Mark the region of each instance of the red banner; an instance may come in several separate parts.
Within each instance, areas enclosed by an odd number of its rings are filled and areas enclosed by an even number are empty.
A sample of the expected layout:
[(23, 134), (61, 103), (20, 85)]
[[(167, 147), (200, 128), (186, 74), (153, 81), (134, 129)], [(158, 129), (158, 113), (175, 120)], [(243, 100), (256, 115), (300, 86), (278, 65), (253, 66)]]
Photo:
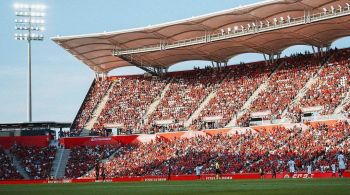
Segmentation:
[(11, 147), (14, 143), (23, 145), (24, 146), (33, 146), (44, 147), (48, 146), (50, 138), (48, 137), (50, 136), (13, 136), (9, 137), (0, 137), (0, 144), (3, 148), (7, 149), (11, 148)]
[[(105, 182), (152, 182), (169, 181), (167, 180), (176, 181), (181, 181), (204, 180), (217, 180), (216, 175), (210, 174), (208, 175), (201, 175), (199, 179), (196, 175), (171, 175), (170, 179), (166, 176), (155, 176), (133, 177), (109, 178), (104, 181), (100, 180), (95, 180), (94, 178), (80, 179), (74, 179), (52, 180), (0, 180), (0, 184), (34, 184), (57, 183), (82, 183)], [(219, 177), (219, 180), (231, 180), (252, 179), (260, 179), (260, 175), (257, 173), (247, 173), (245, 174), (224, 174)], [(287, 179), (291, 178), (297, 179), (308, 178), (308, 175), (303, 172), (295, 174), (285, 173), (278, 173), (276, 176), (277, 179)], [(338, 178), (338, 174), (335, 176), (332, 175), (332, 173), (324, 173), (316, 172), (311, 174), (311, 178)], [(272, 174), (266, 174), (263, 179), (272, 179)], [(345, 178), (350, 178), (350, 172), (345, 172), (344, 175)]]
[(107, 144), (113, 145), (118, 143), (127, 144), (133, 143), (136, 139), (137, 139), (138, 135), (128, 135), (124, 136), (120, 136), (104, 137), (71, 137), (61, 138), (60, 140), (60, 144), (65, 146), (64, 147), (68, 149), (78, 146), (88, 146), (105, 145), (109, 145)]

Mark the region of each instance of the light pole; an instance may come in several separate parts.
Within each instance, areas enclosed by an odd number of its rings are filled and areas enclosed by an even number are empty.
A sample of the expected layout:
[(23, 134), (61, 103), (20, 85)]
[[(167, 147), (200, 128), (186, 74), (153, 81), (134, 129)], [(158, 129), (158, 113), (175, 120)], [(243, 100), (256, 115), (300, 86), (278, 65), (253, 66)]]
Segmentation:
[(27, 41), (28, 45), (28, 86), (27, 90), (28, 94), (27, 105), (27, 118), (28, 122), (32, 122), (32, 101), (31, 78), (31, 41), (43, 41), (44, 37), (42, 33), (45, 29), (44, 25), (45, 23), (44, 18), (45, 14), (44, 11), (47, 7), (45, 5), (35, 4), (14, 4), (16, 18), (15, 21), (15, 31), (16, 29), (15, 38), (17, 40), (22, 40)]

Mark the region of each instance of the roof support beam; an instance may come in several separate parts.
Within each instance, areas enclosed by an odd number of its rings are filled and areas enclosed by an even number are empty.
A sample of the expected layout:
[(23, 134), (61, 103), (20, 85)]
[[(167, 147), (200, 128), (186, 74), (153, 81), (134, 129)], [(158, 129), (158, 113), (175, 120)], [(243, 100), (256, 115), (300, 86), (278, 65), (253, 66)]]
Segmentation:
[(141, 60), (136, 57), (132, 55), (127, 55), (129, 56), (123, 55), (125, 56), (118, 56), (123, 59), (130, 62), (137, 67), (149, 73), (154, 76), (161, 76), (167, 73), (168, 67), (155, 67), (150, 64), (152, 63), (148, 63), (147, 62), (148, 66), (144, 66), (144, 63), (142, 59)]

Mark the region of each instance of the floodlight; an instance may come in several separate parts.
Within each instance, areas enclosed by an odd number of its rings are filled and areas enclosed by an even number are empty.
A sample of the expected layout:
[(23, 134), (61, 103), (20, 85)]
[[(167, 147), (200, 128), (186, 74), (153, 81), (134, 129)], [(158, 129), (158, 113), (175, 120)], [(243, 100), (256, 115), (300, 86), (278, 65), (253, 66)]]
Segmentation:
[(15, 20), (15, 28), (18, 32), (14, 34), (16, 40), (24, 40), (28, 42), (28, 89), (27, 87), (28, 93), (27, 112), (28, 122), (32, 122), (32, 107), (31, 72), (31, 41), (44, 41), (44, 35), (40, 33), (40, 32), (45, 30), (43, 17), (46, 15), (43, 11), (46, 7), (45, 5), (37, 4), (30, 4), (32, 5), (26, 4), (16, 3), (14, 4), (15, 12), (14, 12), (17, 17)]
[(228, 33), (230, 33), (231, 32), (231, 28), (229, 26), (227, 29)]

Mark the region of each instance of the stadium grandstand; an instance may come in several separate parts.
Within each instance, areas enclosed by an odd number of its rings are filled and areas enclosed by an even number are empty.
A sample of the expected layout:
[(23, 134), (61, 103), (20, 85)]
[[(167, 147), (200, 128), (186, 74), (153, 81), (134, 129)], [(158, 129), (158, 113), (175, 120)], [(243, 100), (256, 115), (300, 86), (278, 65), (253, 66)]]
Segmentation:
[[(72, 124), (37, 124), (42, 127), (59, 128), (56, 142), (49, 128), (44, 131), (27, 130), (7, 131), (7, 128), (30, 128), (27, 123), (19, 127), (14, 124), (0, 124), (0, 140), (8, 140), (0, 142), (0, 161), (5, 163), (0, 168), (0, 180), (36, 180), (42, 183), (54, 182), (58, 183), (108, 181), (143, 181), (236, 179), (283, 178), (317, 178), (350, 177), (350, 48), (331, 47), (332, 43), (340, 38), (350, 35), (350, 2), (345, 0), (270, 0), (182, 20), (134, 29), (83, 35), (53, 37), (52, 40), (91, 69), (96, 75)], [(190, 60), (207, 60), (209, 65), (188, 70), (170, 72), (168, 67)], [(229, 60), (235, 56), (243, 53), (258, 53), (264, 56), (264, 61), (229, 64)], [(122, 76), (108, 75), (112, 70), (133, 65), (143, 70), (145, 74)], [(300, 51), (289, 56), (280, 55), (287, 47), (301, 44), (310, 46), (313, 51)], [(27, 132), (35, 133), (44, 132), (43, 142), (28, 141), (14, 137), (25, 136)]]

